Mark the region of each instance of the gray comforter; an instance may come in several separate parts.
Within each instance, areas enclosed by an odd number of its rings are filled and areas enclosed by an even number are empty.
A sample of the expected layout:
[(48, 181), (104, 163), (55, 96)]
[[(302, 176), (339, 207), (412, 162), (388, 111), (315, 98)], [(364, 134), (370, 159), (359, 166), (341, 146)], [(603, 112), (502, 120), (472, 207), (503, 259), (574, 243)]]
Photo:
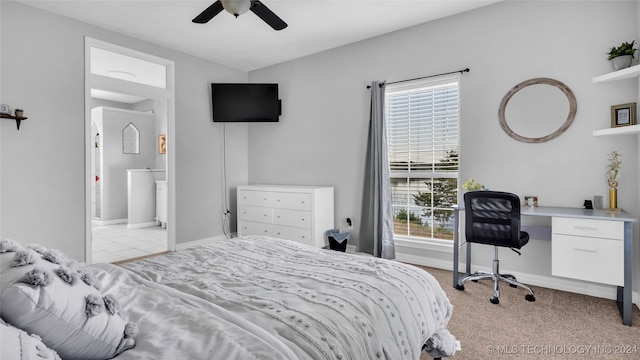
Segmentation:
[[(189, 355), (189, 359), (246, 359), (251, 352), (253, 358), (274, 359), (394, 359), (419, 359), (424, 343), (432, 356), (446, 356), (455, 353), (455, 338), (445, 329), (453, 307), (438, 283), (428, 272), (413, 266), (369, 256), (349, 254), (315, 248), (289, 241), (265, 237), (248, 236), (211, 243), (213, 244), (121, 265), (139, 276), (122, 269), (117, 270), (118, 276), (144, 283), (147, 288), (157, 287), (161, 291), (157, 301), (180, 303), (169, 307), (184, 306), (185, 319), (171, 315), (173, 310), (158, 305), (151, 299), (145, 301), (150, 309), (156, 308), (170, 317), (176, 326), (171, 331), (180, 331), (181, 341), (176, 345), (170, 345), (176, 339), (164, 341), (166, 355), (170, 356), (176, 347), (200, 348), (201, 356)], [(198, 315), (204, 324), (218, 317), (216, 333), (207, 344), (201, 344), (209, 335), (194, 324)], [(142, 323), (141, 334), (145, 326), (144, 311), (130, 304), (126, 311)], [(143, 355), (144, 351), (153, 352), (152, 347), (145, 349), (144, 338), (139, 338), (137, 348), (122, 354), (128, 356)], [(200, 315), (192, 309), (187, 311), (188, 306), (199, 307)], [(188, 345), (194, 330), (196, 343)], [(224, 326), (229, 326), (230, 333), (220, 333)], [(103, 279), (104, 287), (113, 287), (107, 279)], [(128, 291), (119, 289), (118, 296), (125, 296)], [(169, 358), (158, 352), (156, 358)], [(142, 301), (131, 296), (131, 302)], [(179, 322), (192, 321), (191, 325)], [(166, 324), (168, 330), (174, 325)], [(259, 347), (270, 347), (263, 351)]]

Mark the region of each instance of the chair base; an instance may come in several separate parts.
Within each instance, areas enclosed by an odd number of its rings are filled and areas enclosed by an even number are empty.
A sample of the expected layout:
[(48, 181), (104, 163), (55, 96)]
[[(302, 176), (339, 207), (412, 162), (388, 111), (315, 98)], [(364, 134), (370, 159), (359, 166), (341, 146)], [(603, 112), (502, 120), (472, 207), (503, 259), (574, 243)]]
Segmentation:
[(498, 246), (495, 249), (495, 257), (493, 261), (493, 272), (488, 272), (478, 271), (473, 274), (467, 275), (460, 279), (459, 280), (456, 289), (460, 290), (464, 290), (464, 283), (468, 281), (476, 281), (490, 279), (494, 282), (494, 295), (490, 298), (490, 302), (494, 304), (499, 304), (499, 294), (500, 296), (499, 283), (500, 281), (508, 283), (512, 287), (516, 288), (519, 287), (525, 289), (528, 293), (525, 297), (526, 300), (531, 302), (535, 300), (535, 293), (530, 287), (522, 283), (518, 282), (514, 275), (510, 274), (499, 274)]

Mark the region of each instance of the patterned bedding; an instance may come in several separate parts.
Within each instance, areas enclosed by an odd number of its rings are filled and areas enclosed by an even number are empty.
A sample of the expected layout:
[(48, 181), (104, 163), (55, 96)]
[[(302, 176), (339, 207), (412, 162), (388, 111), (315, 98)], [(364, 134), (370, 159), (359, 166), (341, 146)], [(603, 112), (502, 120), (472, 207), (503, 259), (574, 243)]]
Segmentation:
[(455, 338), (445, 329), (453, 308), (437, 281), (424, 270), (394, 261), (315, 248), (290, 241), (265, 237), (247, 236), (222, 241), (187, 250), (125, 264), (121, 267), (110, 265), (96, 265), (103, 290), (120, 298), (122, 312), (140, 328), (136, 347), (121, 354), (115, 359), (172, 359), (180, 357), (186, 359), (357, 359), (419, 359), (424, 344), (430, 356), (451, 356), (455, 351)]

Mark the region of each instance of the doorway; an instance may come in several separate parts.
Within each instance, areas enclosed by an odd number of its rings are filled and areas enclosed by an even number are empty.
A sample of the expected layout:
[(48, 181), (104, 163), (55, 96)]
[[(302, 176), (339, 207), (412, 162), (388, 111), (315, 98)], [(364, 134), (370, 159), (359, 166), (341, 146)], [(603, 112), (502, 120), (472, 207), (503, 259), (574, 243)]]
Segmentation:
[(173, 184), (174, 154), (172, 144), (175, 117), (174, 62), (128, 48), (86, 37), (85, 43), (85, 132), (86, 262), (115, 262), (159, 252), (175, 250), (175, 241)]

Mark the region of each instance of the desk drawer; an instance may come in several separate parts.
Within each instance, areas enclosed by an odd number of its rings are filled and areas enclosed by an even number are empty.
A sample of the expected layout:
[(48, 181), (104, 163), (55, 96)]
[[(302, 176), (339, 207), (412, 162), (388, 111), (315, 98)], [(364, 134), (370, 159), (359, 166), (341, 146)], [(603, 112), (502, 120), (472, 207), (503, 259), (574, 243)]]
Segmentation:
[(552, 241), (552, 275), (594, 282), (620, 286), (624, 286), (624, 253), (623, 242), (617, 240), (554, 234)]
[(553, 234), (559, 234), (611, 239), (623, 241), (624, 237), (624, 223), (620, 221), (594, 220), (575, 218), (553, 217), (552, 224), (552, 230)]

